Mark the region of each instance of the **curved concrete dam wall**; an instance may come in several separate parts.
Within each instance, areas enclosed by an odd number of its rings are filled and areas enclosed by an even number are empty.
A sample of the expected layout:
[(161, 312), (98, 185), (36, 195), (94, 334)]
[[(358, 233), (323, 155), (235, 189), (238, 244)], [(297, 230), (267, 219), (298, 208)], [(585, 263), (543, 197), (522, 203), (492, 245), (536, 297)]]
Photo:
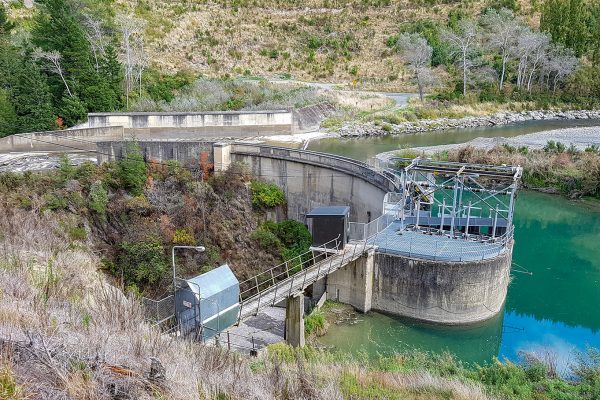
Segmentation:
[[(249, 165), (254, 175), (275, 183), (285, 191), (288, 204), (288, 217), (303, 221), (305, 216), (313, 207), (335, 205), (350, 205), (350, 220), (358, 222), (367, 222), (381, 215), (385, 193), (395, 190), (394, 184), (386, 177), (371, 169), (367, 165), (352, 159), (324, 153), (268, 146), (233, 144), (230, 149), (231, 161), (243, 162)], [(219, 163), (215, 158), (215, 164)]]
[[(208, 153), (208, 161), (214, 162), (216, 172), (227, 168), (231, 162), (242, 162), (248, 164), (255, 176), (276, 184), (284, 190), (287, 199), (288, 217), (304, 222), (304, 217), (313, 207), (328, 205), (349, 205), (351, 209), (351, 221), (366, 222), (377, 217), (382, 213), (383, 199), (386, 193), (395, 189), (394, 183), (381, 174), (371, 169), (365, 164), (348, 158), (322, 153), (285, 148), (257, 145), (218, 143), (207, 141), (140, 141), (139, 144), (146, 160), (160, 161), (174, 159), (184, 164), (198, 165), (199, 160), (203, 153)], [(124, 155), (122, 140), (97, 143), (99, 163), (120, 158)]]

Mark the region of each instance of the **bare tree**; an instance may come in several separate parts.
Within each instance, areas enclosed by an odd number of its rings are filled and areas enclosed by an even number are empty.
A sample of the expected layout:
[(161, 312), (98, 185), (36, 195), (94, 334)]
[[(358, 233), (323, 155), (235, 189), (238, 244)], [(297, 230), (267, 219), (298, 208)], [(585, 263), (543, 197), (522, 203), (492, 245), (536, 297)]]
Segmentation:
[(538, 70), (546, 56), (550, 40), (549, 36), (545, 33), (534, 32), (527, 28), (521, 30), (518, 41), (518, 45), (516, 51), (519, 60), (517, 80), (517, 86), (520, 88), (526, 85), (528, 91), (531, 91), (531, 85), (534, 75)]
[(556, 92), (557, 84), (562, 81), (568, 76), (574, 72), (579, 62), (572, 49), (566, 48), (560, 45), (551, 45), (547, 52), (546, 57), (541, 68), (543, 72), (542, 78), (545, 78), (546, 84), (546, 88), (550, 90), (550, 80), (552, 80), (552, 90), (554, 94)]
[(46, 60), (46, 69), (50, 71), (59, 75), (64, 85), (69, 96), (73, 96), (66, 79), (64, 71), (61, 64), (62, 55), (57, 50), (46, 52), (39, 48), (34, 50), (32, 55), (34, 59), (39, 60)]
[(423, 102), (424, 88), (432, 82), (433, 73), (431, 70), (432, 48), (421, 34), (417, 33), (402, 33), (399, 37), (396, 45), (401, 57), (410, 67), (413, 71), (416, 78), (421, 102)]
[(463, 95), (466, 96), (467, 88), (467, 78), (469, 70), (473, 64), (471, 59), (477, 44), (477, 26), (472, 20), (464, 19), (459, 22), (458, 28), (456, 31), (448, 29), (442, 31), (442, 36), (445, 41), (448, 42), (455, 52), (459, 54), (460, 58), (459, 65), (462, 70), (463, 80)]
[(487, 43), (491, 49), (497, 51), (501, 58), (502, 65), (499, 80), (499, 91), (503, 90), (504, 82), (506, 74), (506, 66), (510, 58), (515, 52), (518, 42), (519, 33), (523, 26), (522, 20), (516, 19), (512, 11), (503, 7), (499, 12), (491, 8), (482, 18), (482, 24), (486, 30), (485, 38)]
[(129, 108), (129, 99), (130, 93), (134, 86), (135, 82), (139, 80), (141, 87), (141, 74), (145, 66), (145, 60), (143, 47), (144, 39), (143, 34), (145, 25), (145, 21), (131, 15), (125, 14), (118, 14), (116, 17), (117, 26), (122, 35), (121, 52), (122, 61), (124, 66), (126, 101), (126, 107)]
[(104, 57), (109, 39), (105, 33), (101, 21), (94, 19), (94, 17), (88, 14), (83, 14), (86, 38), (90, 44), (94, 56), (96, 72), (97, 70), (98, 72), (100, 64), (99, 59)]

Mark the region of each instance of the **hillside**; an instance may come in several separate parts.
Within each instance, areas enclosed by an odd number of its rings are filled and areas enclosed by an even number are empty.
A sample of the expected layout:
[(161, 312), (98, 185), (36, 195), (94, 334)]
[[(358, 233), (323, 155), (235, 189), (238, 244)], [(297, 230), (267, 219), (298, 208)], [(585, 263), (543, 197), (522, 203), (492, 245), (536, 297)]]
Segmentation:
[[(319, 0), (306, 2), (269, 0), (249, 1), (195, 1), (183, 3), (150, 1), (134, 2), (125, 0), (121, 4), (146, 20), (151, 57), (162, 70), (173, 71), (187, 69), (213, 76), (236, 75), (258, 75), (262, 76), (289, 75), (301, 80), (322, 80), (336, 82), (349, 82), (359, 79), (365, 84), (396, 90), (406, 90), (408, 77), (396, 53), (386, 44), (389, 37), (397, 33), (401, 24), (421, 20), (446, 20), (450, 13), (459, 11), (476, 15), (489, 3), (478, 1), (361, 0), (341, 1)], [(534, 22), (538, 16), (526, 0), (521, 7), (521, 12)]]

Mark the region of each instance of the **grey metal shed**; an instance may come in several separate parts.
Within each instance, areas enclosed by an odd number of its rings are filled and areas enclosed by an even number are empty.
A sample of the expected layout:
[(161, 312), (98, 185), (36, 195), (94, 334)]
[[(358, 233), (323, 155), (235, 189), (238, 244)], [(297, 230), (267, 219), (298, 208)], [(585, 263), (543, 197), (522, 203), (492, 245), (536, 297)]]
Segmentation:
[(324, 206), (312, 209), (306, 216), (307, 220), (313, 239), (312, 247), (324, 247), (333, 248), (335, 245), (334, 239), (338, 238), (340, 243), (340, 248), (343, 248), (347, 242), (349, 226), (349, 220), (350, 206)]
[(176, 292), (176, 313), (181, 335), (187, 335), (195, 331), (201, 333), (203, 339), (209, 338), (233, 325), (237, 320), (239, 309), (239, 282), (228, 265), (225, 264), (217, 268), (195, 277), (181, 282)]

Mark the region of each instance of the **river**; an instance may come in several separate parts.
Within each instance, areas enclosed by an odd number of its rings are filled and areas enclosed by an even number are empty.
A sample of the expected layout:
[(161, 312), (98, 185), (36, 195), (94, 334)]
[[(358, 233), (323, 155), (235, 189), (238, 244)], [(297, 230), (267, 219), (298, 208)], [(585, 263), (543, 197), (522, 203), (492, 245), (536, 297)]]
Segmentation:
[[(390, 355), (396, 352), (414, 348), (434, 352), (449, 351), (465, 362), (483, 364), (497, 358), (518, 361), (521, 351), (549, 352), (557, 356), (559, 368), (565, 370), (577, 351), (584, 351), (587, 346), (600, 348), (600, 201), (570, 201), (558, 196), (522, 191), (516, 203), (515, 224), (515, 241), (512, 276), (504, 312), (491, 320), (471, 326), (452, 327), (427, 324), (374, 312), (363, 315), (348, 323), (333, 324), (326, 335), (319, 339), (322, 343), (344, 352)], [(482, 128), (379, 138), (349, 139), (327, 139), (312, 143), (310, 149), (338, 154), (364, 160), (378, 153), (406, 146), (427, 145), (463, 142), (479, 136), (512, 136), (560, 127), (599, 125), (598, 121), (545, 121), (493, 128)]]
[(333, 138), (316, 140), (309, 143), (308, 150), (311, 150), (342, 155), (363, 161), (380, 153), (410, 147), (418, 147), (462, 143), (480, 137), (511, 137), (548, 130), (573, 127), (594, 126), (600, 125), (600, 120), (561, 120), (547, 121), (531, 121), (515, 124), (492, 127), (486, 127), (459, 129), (453, 129), (423, 133), (347, 139), (341, 138)]

